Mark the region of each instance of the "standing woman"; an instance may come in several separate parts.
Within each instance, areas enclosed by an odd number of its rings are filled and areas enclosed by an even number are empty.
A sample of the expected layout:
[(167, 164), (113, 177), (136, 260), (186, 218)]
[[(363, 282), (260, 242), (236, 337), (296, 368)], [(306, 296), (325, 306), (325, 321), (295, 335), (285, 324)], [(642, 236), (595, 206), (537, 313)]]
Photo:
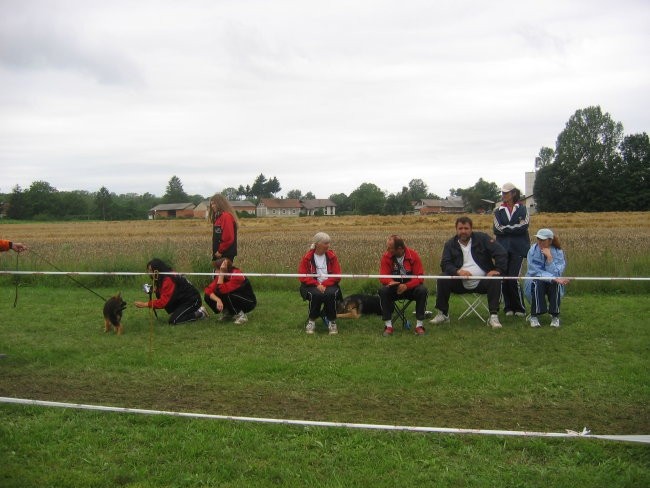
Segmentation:
[(340, 275), (341, 269), (336, 253), (329, 249), (331, 241), (330, 236), (323, 232), (318, 232), (313, 238), (310, 248), (300, 261), (297, 273), (315, 275), (315, 277), (300, 277), (300, 294), (304, 300), (309, 300), (308, 322), (305, 329), (307, 334), (313, 334), (316, 326), (315, 320), (320, 316), (321, 307), (324, 305), (330, 336), (338, 333), (336, 322), (336, 301), (340, 296), (339, 277), (330, 277), (331, 274)]
[(147, 265), (147, 271), (153, 280), (153, 288), (156, 298), (146, 302), (138, 301), (133, 302), (136, 308), (165, 309), (169, 315), (169, 324), (175, 325), (186, 322), (207, 318), (208, 314), (201, 305), (201, 298), (197, 289), (183, 276), (179, 274), (161, 274), (165, 273), (173, 273), (173, 269), (160, 259), (154, 257)]
[[(505, 183), (501, 189), (502, 195), (502, 204), (494, 210), (493, 230), (497, 241), (507, 252), (507, 270), (504, 276), (511, 277), (518, 277), (521, 271), (523, 260), (527, 255), (530, 245), (530, 239), (528, 231), (529, 223), (529, 216), (525, 204), (520, 201), (521, 193), (512, 183)], [(502, 284), (502, 291), (505, 315), (522, 317), (526, 315), (523, 295), (518, 279), (503, 279)]]
[(564, 285), (568, 284), (569, 280), (561, 277), (567, 264), (558, 237), (549, 229), (540, 229), (536, 235), (537, 242), (530, 248), (527, 259), (528, 264), (527, 277), (539, 277), (540, 279), (525, 280), (525, 293), (531, 304), (531, 312), (530, 323), (531, 327), (541, 327), (538, 316), (549, 312), (552, 317), (550, 327), (560, 327), (559, 319), (561, 298), (564, 294)]
[(236, 213), (226, 198), (226, 197), (220, 194), (215, 194), (210, 201), (209, 219), (213, 226), (212, 243), (212, 259), (213, 263), (218, 259), (224, 257), (232, 262), (237, 254), (237, 241), (238, 221)]

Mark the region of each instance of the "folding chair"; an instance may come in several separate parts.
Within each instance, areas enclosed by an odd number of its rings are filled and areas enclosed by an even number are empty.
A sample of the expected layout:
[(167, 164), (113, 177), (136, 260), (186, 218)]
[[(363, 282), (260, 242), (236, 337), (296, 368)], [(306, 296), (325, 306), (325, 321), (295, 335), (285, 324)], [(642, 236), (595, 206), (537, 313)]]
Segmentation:
[[(489, 315), (489, 310), (485, 303), (485, 295), (475, 293), (470, 294), (460, 294), (460, 296), (466, 304), (467, 306), (466, 310), (458, 317), (458, 321), (474, 313), (478, 317), (484, 322), (487, 322)], [(482, 314), (482, 312), (486, 312), (488, 316), (484, 317)]]
[(413, 301), (409, 299), (403, 298), (404, 299), (399, 299), (394, 302), (393, 322), (400, 320), (405, 330), (410, 330), (411, 326), (411, 322), (406, 315), (408, 308)]

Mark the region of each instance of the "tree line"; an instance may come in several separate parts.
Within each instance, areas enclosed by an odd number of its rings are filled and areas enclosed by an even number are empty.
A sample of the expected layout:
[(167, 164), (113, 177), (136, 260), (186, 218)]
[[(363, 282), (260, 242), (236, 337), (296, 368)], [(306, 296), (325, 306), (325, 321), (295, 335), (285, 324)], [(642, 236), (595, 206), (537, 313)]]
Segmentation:
[[(650, 210), (650, 141), (646, 133), (623, 136), (623, 125), (597, 106), (577, 110), (558, 137), (554, 148), (542, 147), (535, 159), (536, 176), (534, 195), (538, 211), (550, 212)], [(147, 218), (149, 209), (161, 203), (199, 203), (207, 198), (201, 195), (187, 195), (178, 176), (172, 176), (162, 197), (146, 193), (142, 195), (134, 193), (116, 194), (102, 186), (97, 192), (77, 191), (59, 191), (44, 181), (34, 181), (27, 190), (16, 186), (10, 194), (0, 194), (0, 212), (14, 220), (126, 220)], [(441, 199), (438, 195), (431, 193), (423, 180), (415, 177), (397, 193), (387, 193), (373, 183), (364, 182), (347, 196), (344, 192), (328, 196), (337, 206), (337, 215), (355, 214), (359, 215), (378, 214), (392, 215), (413, 213), (413, 202), (424, 199)], [(472, 187), (450, 189), (450, 196), (462, 197), (466, 212), (488, 211), (501, 196), (497, 183), (479, 179)], [(260, 174), (249, 184), (225, 188), (220, 192), (230, 200), (250, 200), (256, 205), (261, 198), (276, 198), (282, 189), (278, 179)], [(316, 198), (312, 192), (292, 189), (286, 192), (286, 198), (305, 200)]]

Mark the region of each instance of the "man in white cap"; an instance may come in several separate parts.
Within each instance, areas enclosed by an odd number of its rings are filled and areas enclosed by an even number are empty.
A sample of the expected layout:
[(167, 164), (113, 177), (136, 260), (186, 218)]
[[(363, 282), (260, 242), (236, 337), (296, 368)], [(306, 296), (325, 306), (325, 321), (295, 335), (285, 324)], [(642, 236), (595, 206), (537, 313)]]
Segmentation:
[[(520, 274), (524, 258), (526, 258), (530, 245), (530, 238), (528, 233), (529, 217), (526, 207), (520, 200), (521, 196), (520, 192), (513, 183), (507, 182), (502, 187), (502, 204), (494, 210), (493, 230), (497, 241), (507, 251), (507, 268), (504, 276), (517, 278)], [(507, 316), (525, 316), (525, 304), (521, 288), (517, 279), (507, 279), (502, 281), (502, 292), (504, 303), (504, 311)]]

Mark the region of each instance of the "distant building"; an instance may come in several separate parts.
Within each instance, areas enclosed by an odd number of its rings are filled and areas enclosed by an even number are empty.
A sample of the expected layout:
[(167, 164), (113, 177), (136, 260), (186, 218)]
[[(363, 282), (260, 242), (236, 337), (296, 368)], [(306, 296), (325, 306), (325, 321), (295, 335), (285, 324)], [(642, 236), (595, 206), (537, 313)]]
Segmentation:
[(335, 215), (336, 205), (335, 203), (328, 199), (308, 199), (304, 200), (299, 200), (302, 205), (302, 213), (305, 215), (314, 215), (321, 210), (323, 215), (331, 216)]
[(159, 204), (149, 210), (149, 219), (164, 218), (193, 218), (195, 205), (191, 203), (172, 203), (168, 204)]
[(417, 201), (414, 205), (415, 214), (424, 215), (446, 213), (464, 213), (464, 204), (462, 198), (458, 197), (448, 197), (442, 200), (434, 199), (422, 199)]
[(257, 206), (256, 211), (257, 217), (299, 217), (302, 206), (300, 201), (297, 199), (283, 199), (263, 198)]
[(536, 172), (535, 171), (531, 172), (525, 172), (525, 194), (526, 198), (525, 203), (529, 214), (533, 214), (537, 212), (536, 203), (534, 197), (534, 187), (536, 176)]
[(255, 217), (256, 213), (256, 205), (251, 202), (247, 200), (237, 200), (235, 201), (231, 201), (229, 202), (235, 211), (239, 213), (246, 213)]

